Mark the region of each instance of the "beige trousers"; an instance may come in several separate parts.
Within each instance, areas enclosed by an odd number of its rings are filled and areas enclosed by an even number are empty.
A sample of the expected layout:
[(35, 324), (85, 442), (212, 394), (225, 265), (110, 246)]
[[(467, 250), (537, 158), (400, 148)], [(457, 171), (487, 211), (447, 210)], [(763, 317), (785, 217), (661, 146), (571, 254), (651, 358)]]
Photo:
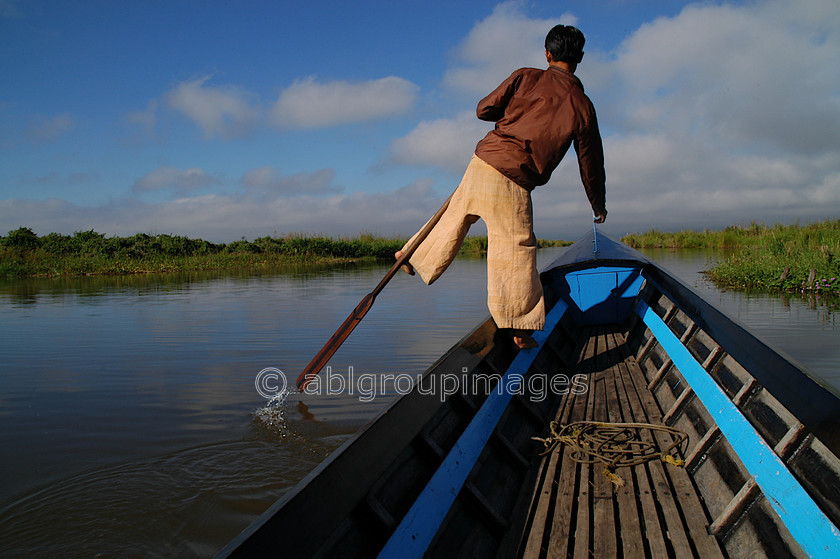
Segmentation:
[(474, 155), (462, 180), (440, 220), (409, 260), (411, 264), (426, 284), (431, 284), (445, 271), (457, 255), (470, 227), (480, 218), (484, 219), (488, 232), (488, 305), (491, 315), (499, 328), (533, 329), (543, 330), (545, 318), (543, 292), (536, 266), (536, 240), (533, 230), (533, 213), (530, 192), (510, 180), (479, 158)]

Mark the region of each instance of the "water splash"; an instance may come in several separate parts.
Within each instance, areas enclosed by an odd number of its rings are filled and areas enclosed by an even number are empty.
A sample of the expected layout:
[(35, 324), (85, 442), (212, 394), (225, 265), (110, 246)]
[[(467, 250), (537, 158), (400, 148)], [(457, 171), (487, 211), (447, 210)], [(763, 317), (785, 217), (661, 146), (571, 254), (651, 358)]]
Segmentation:
[(285, 414), (286, 410), (285, 403), (291, 393), (288, 389), (283, 389), (267, 401), (266, 405), (258, 409), (254, 413), (255, 417), (261, 422), (264, 427), (268, 427), (272, 431), (278, 433), (282, 436), (287, 436), (290, 432), (287, 423)]

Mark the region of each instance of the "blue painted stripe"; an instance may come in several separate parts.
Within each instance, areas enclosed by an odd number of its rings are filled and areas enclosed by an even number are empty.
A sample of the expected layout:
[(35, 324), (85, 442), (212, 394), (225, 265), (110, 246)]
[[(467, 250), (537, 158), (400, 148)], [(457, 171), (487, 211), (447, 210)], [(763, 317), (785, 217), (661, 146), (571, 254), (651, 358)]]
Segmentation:
[(807, 556), (840, 558), (840, 531), (825, 515), (789, 471), (785, 465), (743, 415), (720, 387), (708, 374), (656, 313), (651, 310), (645, 302), (640, 300), (635, 310), (648, 327), (692, 389), (716, 421), (718, 426), (785, 525)]
[(458, 494), (501, 417), (513, 394), (517, 392), (524, 377), (549, 335), (553, 330), (566, 310), (567, 306), (561, 299), (547, 315), (544, 330), (534, 332), (533, 336), (540, 346), (527, 350), (521, 350), (499, 382), (500, 390), (496, 389), (490, 394), (410, 509), (380, 553), (378, 558), (419, 558), (423, 556)]

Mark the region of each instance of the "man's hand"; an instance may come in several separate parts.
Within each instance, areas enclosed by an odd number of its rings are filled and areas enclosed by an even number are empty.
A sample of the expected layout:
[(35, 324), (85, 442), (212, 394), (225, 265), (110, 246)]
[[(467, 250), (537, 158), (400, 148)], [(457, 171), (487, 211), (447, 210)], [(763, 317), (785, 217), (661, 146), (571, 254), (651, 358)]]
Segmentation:
[(596, 212), (594, 218), (594, 222), (597, 223), (603, 223), (606, 219), (607, 214), (607, 210), (605, 209), (601, 212)]

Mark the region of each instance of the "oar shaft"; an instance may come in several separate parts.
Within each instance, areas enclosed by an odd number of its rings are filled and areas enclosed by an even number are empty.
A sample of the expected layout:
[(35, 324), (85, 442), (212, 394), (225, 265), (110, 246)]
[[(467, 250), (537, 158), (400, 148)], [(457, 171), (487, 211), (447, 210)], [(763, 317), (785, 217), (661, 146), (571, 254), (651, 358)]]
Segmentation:
[(451, 199), (451, 194), (438, 211), (424, 226), (402, 252), (403, 253), (371, 293), (367, 294), (298, 377), (296, 383), (301, 393), (326, 364), (368, 312), (376, 297), (399, 270), (401, 266), (405, 264), (439, 221), (446, 210)]

